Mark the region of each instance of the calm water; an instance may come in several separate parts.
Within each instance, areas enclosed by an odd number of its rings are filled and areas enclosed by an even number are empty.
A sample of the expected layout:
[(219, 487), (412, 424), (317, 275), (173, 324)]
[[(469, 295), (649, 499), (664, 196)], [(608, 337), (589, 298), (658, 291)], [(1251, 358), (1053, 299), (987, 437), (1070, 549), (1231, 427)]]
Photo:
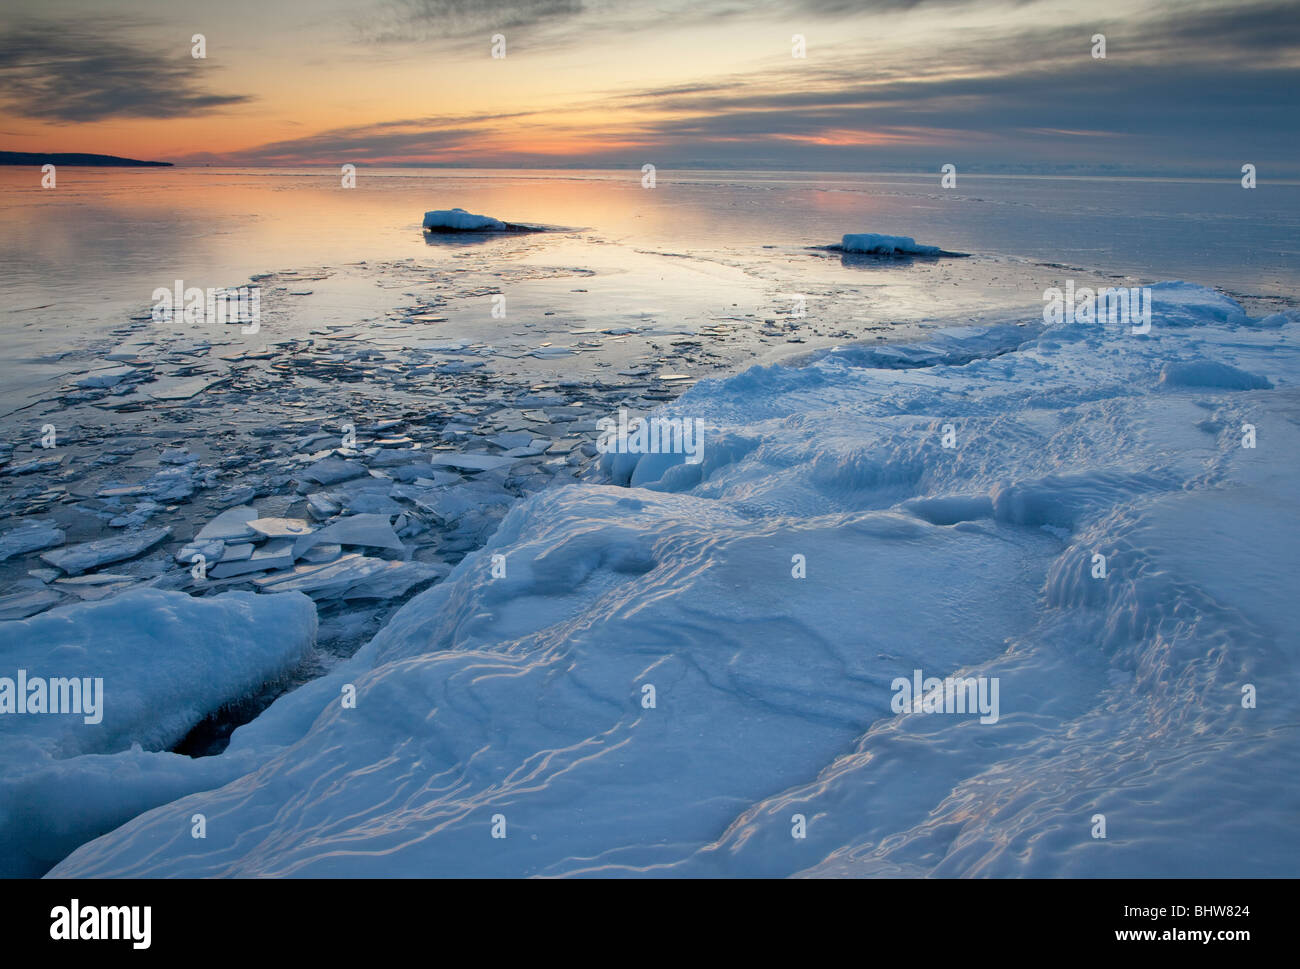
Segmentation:
[[(1252, 192), (1234, 181), (1148, 180), (960, 176), (957, 190), (941, 190), (937, 176), (660, 172), (655, 190), (641, 188), (639, 172), (546, 172), (361, 170), (355, 189), (343, 190), (337, 172), (194, 169), (131, 170), (61, 169), (56, 190), (41, 190), (36, 168), (0, 168), (0, 327), (31, 350), (64, 334), (115, 325), (148, 305), (152, 289), (178, 278), (200, 285), (235, 285), (263, 271), (410, 259), (444, 269), (462, 255), (455, 247), (428, 245), (418, 227), (425, 209), (458, 206), (499, 217), (583, 229), (581, 233), (547, 237), (539, 254), (569, 265), (615, 270), (647, 251), (702, 256), (782, 282), (782, 261), (796, 286), (802, 269), (791, 253), (859, 230), (898, 233), (991, 260), (1057, 263), (1149, 281), (1178, 278), (1214, 285), (1239, 293), (1291, 296), (1300, 288), (1300, 184), (1262, 184)], [(978, 271), (971, 282), (941, 296), (956, 310), (981, 296)], [(860, 273), (837, 280), (820, 273), (815, 284), (864, 285), (878, 278)]]

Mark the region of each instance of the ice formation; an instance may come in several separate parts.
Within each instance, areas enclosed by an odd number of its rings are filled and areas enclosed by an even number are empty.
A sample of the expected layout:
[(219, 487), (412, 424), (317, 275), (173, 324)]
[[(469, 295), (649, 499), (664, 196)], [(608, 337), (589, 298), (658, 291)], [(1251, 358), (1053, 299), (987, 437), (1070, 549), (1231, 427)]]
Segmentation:
[(499, 220), (488, 216), (471, 214), (460, 208), (453, 208), (449, 210), (437, 210), (425, 212), (422, 226), (427, 229), (454, 231), (507, 231), (507, 224)]
[(912, 237), (871, 233), (843, 235), (840, 248), (846, 252), (880, 255), (939, 255), (943, 253), (939, 247), (917, 244)]
[[(602, 483), (545, 489), (513, 504), (499, 525), (476, 512), (501, 499), (500, 470), (442, 461), (478, 476), (450, 491), (423, 479), (388, 487), (389, 494), (484, 535), (487, 543), (409, 603), (353, 658), (282, 698), (235, 734), (226, 753), (177, 766), (176, 796), (73, 852), (54, 876), (743, 874), (1068, 875), (1290, 874), (1300, 863), (1291, 813), (1298, 770), (1288, 698), (1300, 690), (1294, 657), (1300, 606), (1290, 587), (1299, 565), (1294, 456), (1300, 444), (1296, 315), (1251, 320), (1231, 298), (1175, 282), (1154, 286), (1151, 332), (1083, 323), (950, 328), (910, 347), (850, 347), (701, 383), (659, 413), (704, 421), (703, 462), (662, 454), (605, 456)], [(923, 675), (999, 679), (999, 718), (894, 710), (891, 683)], [(196, 812), (208, 817), (208, 839), (195, 843), (187, 821)], [(1108, 818), (1109, 838), (1091, 837), (1095, 814)], [(1281, 701), (1245, 703), (1254, 688)]]
[[(103, 601), (72, 604), (23, 621), (0, 623), (0, 855), (0, 870), (9, 875), (38, 875), (77, 845), (156, 805), (238, 776), (236, 757), (223, 765), (218, 758), (195, 759), (167, 752), (208, 715), (287, 675), (311, 653), (317, 631), (316, 609), (309, 598), (299, 595), (264, 597), (241, 591), (200, 599), (176, 592), (130, 590)], [(89, 699), (78, 684), (99, 681), (98, 709), (88, 716), (50, 711), (58, 695), (76, 688), (79, 701)], [(36, 682), (59, 680), (61, 689), (44, 689), (38, 704)], [(34, 684), (20, 699), (19, 679)]]

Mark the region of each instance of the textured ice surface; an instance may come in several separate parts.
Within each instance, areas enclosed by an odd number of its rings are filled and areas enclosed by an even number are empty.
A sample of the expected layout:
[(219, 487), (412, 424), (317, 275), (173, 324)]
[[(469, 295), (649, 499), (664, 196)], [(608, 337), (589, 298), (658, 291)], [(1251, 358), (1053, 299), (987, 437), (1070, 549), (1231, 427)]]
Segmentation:
[(6, 712), (0, 716), (0, 874), (37, 875), (77, 845), (154, 806), (193, 790), (232, 780), (235, 759), (221, 765), (215, 757), (197, 761), (167, 752), (207, 715), (282, 677), (304, 659), (315, 642), (316, 614), (310, 599), (297, 595), (261, 597), (241, 592), (199, 599), (173, 592), (135, 589), (104, 601), (66, 606), (24, 621), (0, 623), (0, 676), (15, 680), (21, 668), (29, 678), (102, 678), (102, 707), (98, 724), (70, 714)]
[[(1184, 283), (1154, 288), (1151, 333), (1098, 324), (946, 331), (905, 353), (854, 348), (702, 382), (659, 414), (703, 421), (704, 461), (688, 466), (681, 454), (605, 455), (606, 484), (547, 489), (514, 506), (485, 546), (408, 604), (353, 659), (275, 703), (210, 761), (232, 763), (244, 776), (156, 808), (72, 853), (54, 875), (806, 874), (1077, 875), (1290, 874), (1300, 867), (1294, 828), (1297, 598), (1289, 588), (1300, 565), (1293, 458), (1300, 444), (1296, 317), (1257, 326), (1228, 298)], [(914, 672), (999, 678), (1000, 718), (893, 711), (891, 683)], [(191, 840), (186, 821), (196, 811), (208, 816), (208, 839)], [(1107, 839), (1091, 837), (1096, 813), (1107, 816)], [(795, 814), (805, 817), (807, 838), (791, 838)], [(1244, 689), (1258, 689), (1258, 707), (1243, 707)], [(356, 686), (355, 708), (340, 703), (347, 684)], [(500, 814), (507, 837), (489, 835)]]

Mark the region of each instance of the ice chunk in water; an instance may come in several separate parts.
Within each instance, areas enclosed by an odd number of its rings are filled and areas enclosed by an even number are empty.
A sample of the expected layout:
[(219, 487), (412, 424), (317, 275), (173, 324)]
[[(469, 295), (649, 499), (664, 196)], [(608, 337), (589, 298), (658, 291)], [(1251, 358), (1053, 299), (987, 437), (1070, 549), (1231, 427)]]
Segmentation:
[(899, 236), (873, 233), (845, 234), (842, 239), (841, 247), (844, 251), (883, 255), (939, 255), (942, 250), (935, 246), (917, 244), (912, 237)]
[(504, 231), (508, 228), (504, 222), (488, 216), (471, 214), (459, 207), (448, 210), (437, 210), (425, 212), (422, 226), (427, 229), (447, 229), (457, 231)]

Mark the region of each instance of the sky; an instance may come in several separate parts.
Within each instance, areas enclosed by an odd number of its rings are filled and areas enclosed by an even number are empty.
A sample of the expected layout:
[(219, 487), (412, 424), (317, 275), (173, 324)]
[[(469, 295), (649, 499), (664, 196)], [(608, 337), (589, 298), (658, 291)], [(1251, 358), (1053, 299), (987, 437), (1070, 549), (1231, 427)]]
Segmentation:
[[(186, 164), (281, 166), (641, 167), (768, 169), (814, 171), (935, 171), (948, 163), (965, 172), (1067, 174), (1216, 174), (1254, 163), (1261, 175), (1300, 176), (1300, 0), (1126, 2), (1104, 0), (431, 0), (6, 0), (0, 15), (0, 150), (85, 151)], [(193, 57), (193, 35), (202, 33), (206, 57)], [(1094, 57), (1095, 34), (1105, 35), (1105, 58)], [(493, 35), (504, 36), (504, 57), (493, 57)], [(806, 56), (794, 56), (798, 34)]]

